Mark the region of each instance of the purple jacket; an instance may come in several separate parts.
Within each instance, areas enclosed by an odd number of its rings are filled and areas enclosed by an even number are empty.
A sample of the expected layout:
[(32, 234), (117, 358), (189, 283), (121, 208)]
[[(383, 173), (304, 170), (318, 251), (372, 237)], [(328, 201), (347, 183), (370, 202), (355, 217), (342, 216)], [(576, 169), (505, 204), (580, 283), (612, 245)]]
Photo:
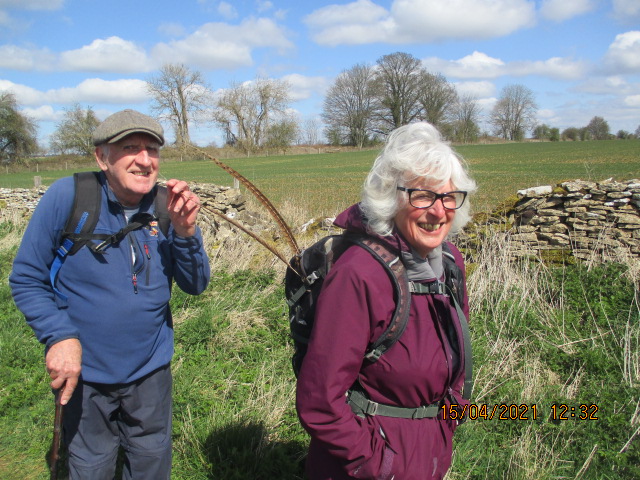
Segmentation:
[[(384, 480), (441, 479), (451, 464), (452, 438), (457, 422), (439, 417), (416, 420), (376, 416), (362, 418), (355, 415), (346, 401), (345, 393), (358, 379), (373, 401), (390, 405), (413, 407), (429, 404), (453, 397), (462, 404), (461, 393), (464, 376), (464, 361), (454, 372), (450, 363), (450, 347), (443, 332), (456, 313), (448, 298), (440, 295), (412, 295), (410, 318), (404, 335), (374, 364), (362, 361), (367, 345), (384, 331), (395, 308), (393, 288), (383, 267), (364, 249), (354, 246), (342, 254), (325, 280), (318, 303), (311, 341), (298, 378), (296, 404), (300, 421), (311, 437), (306, 469), (311, 480), (333, 480), (354, 478)], [(335, 224), (350, 231), (365, 231), (359, 207), (355, 204), (336, 218)], [(411, 249), (398, 232), (382, 239), (393, 247), (407, 251)], [(451, 245), (458, 266), (464, 271), (463, 259), (459, 251)], [(464, 313), (468, 316), (468, 303), (465, 291)], [(458, 338), (462, 343), (462, 335), (458, 330)], [(457, 350), (464, 351), (460, 343)]]

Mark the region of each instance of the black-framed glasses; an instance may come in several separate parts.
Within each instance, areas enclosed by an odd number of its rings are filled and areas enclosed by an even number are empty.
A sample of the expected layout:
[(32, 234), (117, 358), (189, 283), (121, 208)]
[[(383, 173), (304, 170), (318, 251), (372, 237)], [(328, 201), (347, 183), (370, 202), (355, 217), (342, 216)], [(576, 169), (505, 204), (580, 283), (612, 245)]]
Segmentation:
[(423, 209), (431, 207), (440, 198), (445, 209), (454, 210), (459, 209), (463, 205), (467, 195), (467, 191), (455, 191), (439, 193), (424, 189), (412, 189), (398, 186), (397, 190), (407, 192), (409, 196), (409, 201), (412, 206), (416, 208)]

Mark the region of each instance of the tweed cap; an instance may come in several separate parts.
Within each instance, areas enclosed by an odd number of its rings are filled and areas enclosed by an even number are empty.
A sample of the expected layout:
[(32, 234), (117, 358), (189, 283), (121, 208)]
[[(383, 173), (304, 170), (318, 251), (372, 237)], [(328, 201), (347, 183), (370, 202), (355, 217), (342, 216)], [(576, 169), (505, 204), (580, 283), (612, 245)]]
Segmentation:
[(163, 128), (155, 119), (134, 110), (126, 109), (115, 113), (106, 118), (93, 132), (93, 144), (96, 146), (105, 143), (113, 143), (133, 133), (145, 133), (151, 135), (159, 141), (160, 145), (164, 144)]

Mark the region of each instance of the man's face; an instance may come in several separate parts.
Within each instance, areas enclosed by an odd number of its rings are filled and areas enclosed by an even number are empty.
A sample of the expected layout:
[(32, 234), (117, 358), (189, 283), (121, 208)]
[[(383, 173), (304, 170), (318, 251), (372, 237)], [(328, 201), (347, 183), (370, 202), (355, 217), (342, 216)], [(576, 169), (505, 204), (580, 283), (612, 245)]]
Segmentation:
[(159, 164), (159, 143), (151, 136), (141, 133), (134, 133), (116, 142), (96, 147), (96, 158), (98, 165), (105, 173), (110, 186), (119, 202), (125, 206), (135, 206), (139, 204), (143, 196), (153, 188), (157, 180)]

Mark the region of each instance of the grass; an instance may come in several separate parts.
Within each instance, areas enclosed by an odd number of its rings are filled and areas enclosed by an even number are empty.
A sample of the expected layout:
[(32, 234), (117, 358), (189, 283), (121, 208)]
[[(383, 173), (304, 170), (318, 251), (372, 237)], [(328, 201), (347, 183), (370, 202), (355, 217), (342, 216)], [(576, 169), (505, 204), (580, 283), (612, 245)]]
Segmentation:
[[(622, 257), (604, 266), (597, 259), (577, 265), (546, 265), (537, 259), (510, 264), (501, 253), (508, 249), (508, 237), (498, 234), (488, 238), (469, 271), (470, 315), (475, 367), (475, 387), (472, 401), (477, 405), (527, 405), (528, 419), (475, 418), (460, 426), (454, 439), (454, 461), (446, 480), (640, 479), (640, 263), (637, 258)], [(239, 479), (302, 479), (304, 456), (308, 439), (298, 423), (294, 407), (294, 377), (289, 363), (291, 353), (282, 282), (283, 270), (263, 249), (239, 235), (220, 244), (206, 238), (213, 267), (212, 284), (203, 295), (193, 298), (175, 289), (172, 301), (176, 336), (176, 353), (172, 366), (174, 374), (174, 480)], [(17, 480), (47, 478), (46, 456), (52, 436), (53, 404), (40, 346), (11, 300), (7, 279), (24, 224), (16, 217), (0, 224), (0, 390), (0, 479)], [(637, 151), (612, 150), (631, 142), (609, 142), (610, 152), (599, 151), (604, 158), (612, 151), (621, 160), (607, 161), (584, 157), (593, 168), (591, 175), (578, 159), (592, 150), (565, 154), (563, 163), (552, 157), (567, 148), (564, 144), (485, 146), (475, 147), (475, 169), (485, 164), (499, 181), (508, 194), (522, 185), (502, 185), (517, 174), (516, 162), (524, 162), (539, 179), (552, 178), (554, 183), (568, 178), (638, 177)], [(256, 181), (278, 176), (283, 191), (294, 192), (299, 186), (287, 182), (286, 169), (310, 172), (315, 168), (319, 202), (328, 210), (338, 208), (335, 190), (318, 180), (341, 177), (327, 165), (327, 171), (282, 156), (248, 160), (244, 174)], [(597, 420), (559, 419), (560, 406), (577, 407), (597, 405)], [(311, 215), (292, 197), (279, 202), (292, 225), (299, 225)], [(196, 169), (216, 170), (204, 162), (164, 163), (163, 171), (181, 167), (195, 176)], [(358, 152), (361, 163), (344, 184), (352, 184), (373, 157), (373, 152)], [(531, 159), (544, 150), (540, 167)], [(501, 165), (491, 152), (495, 147), (501, 154)], [(280, 161), (288, 165), (274, 168), (270, 162)], [(600, 142), (584, 143), (594, 149)], [(324, 158), (329, 163), (337, 153)]]
[[(506, 419), (472, 418), (457, 430), (453, 465), (447, 480), (478, 479), (636, 479), (640, 474), (640, 319), (637, 260), (620, 258), (618, 263), (548, 267), (539, 262), (507, 263), (499, 253), (507, 247), (508, 239), (497, 235), (487, 241), (469, 279), (472, 335), (475, 364), (474, 405), (526, 405), (526, 420), (506, 412)], [(232, 248), (215, 256), (213, 281), (207, 292), (194, 298), (175, 290), (172, 302), (176, 333), (176, 352), (172, 366), (174, 374), (174, 479), (302, 479), (304, 453), (308, 439), (297, 422), (294, 406), (294, 379), (289, 362), (291, 353), (283, 296), (281, 267), (236, 263), (237, 252)], [(42, 350), (10, 300), (6, 278), (15, 248), (1, 241), (0, 272), (4, 279), (0, 287), (0, 367), (4, 373), (0, 396), (0, 479), (46, 478), (45, 456), (51, 439), (53, 404), (42, 362)], [(553, 417), (552, 405), (574, 407), (597, 405), (596, 420), (561, 419)], [(3, 224), (0, 234), (6, 239), (20, 230)]]
[[(513, 194), (516, 190), (544, 184), (554, 184), (565, 180), (578, 178), (596, 181), (611, 177), (622, 180), (640, 177), (640, 141), (610, 141), (517, 143), (482, 145), (464, 145), (455, 148), (468, 162), (471, 174), (480, 187), (473, 200), (476, 211), (487, 211), (503, 199)], [(293, 203), (313, 216), (332, 215), (358, 200), (362, 183), (378, 151), (366, 150), (335, 153), (238, 158), (223, 161), (245, 176), (279, 207), (286, 201)], [(183, 162), (167, 161), (161, 164), (162, 177), (223, 185), (232, 185), (231, 176), (210, 162), (201, 158)], [(33, 185), (34, 172), (0, 174), (0, 187), (29, 188)], [(70, 174), (69, 170), (39, 171), (43, 185), (49, 185), (53, 180)]]

